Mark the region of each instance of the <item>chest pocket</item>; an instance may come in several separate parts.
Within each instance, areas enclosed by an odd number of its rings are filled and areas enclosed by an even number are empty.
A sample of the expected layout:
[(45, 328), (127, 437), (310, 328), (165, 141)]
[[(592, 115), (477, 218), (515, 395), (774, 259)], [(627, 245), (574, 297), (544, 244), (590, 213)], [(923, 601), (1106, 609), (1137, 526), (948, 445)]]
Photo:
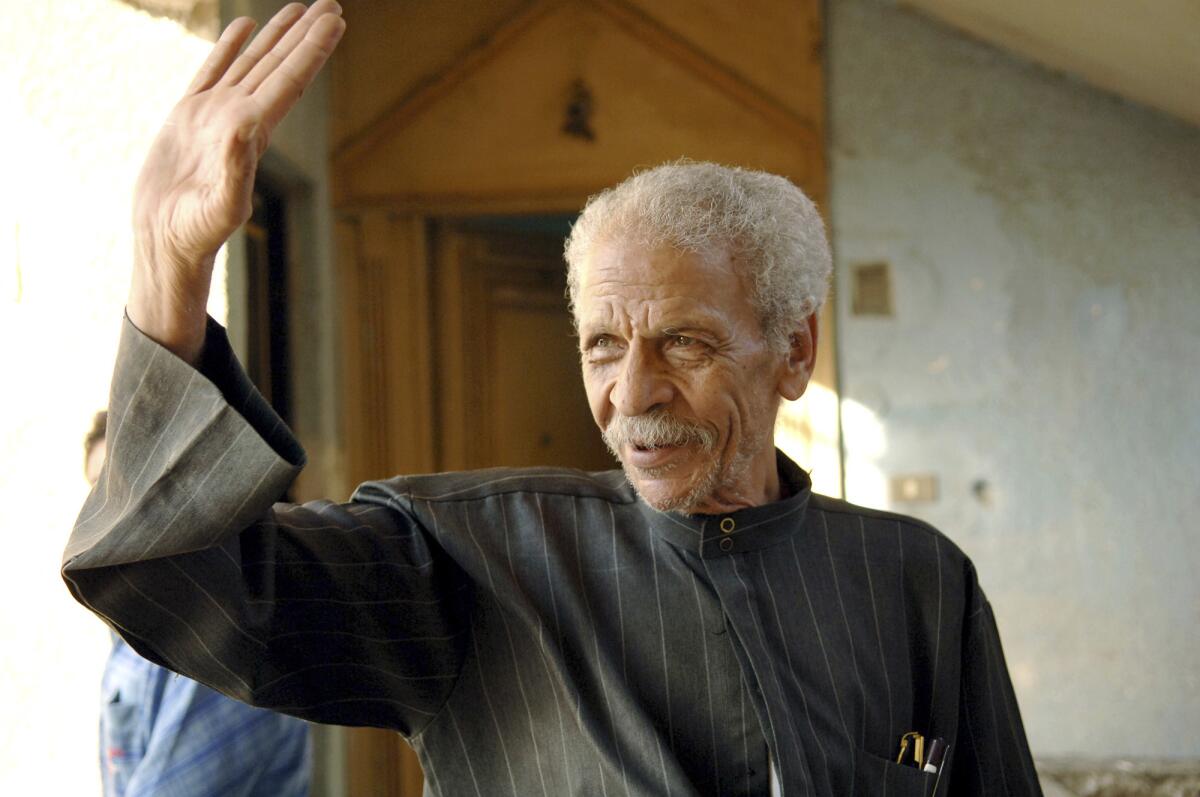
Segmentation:
[(855, 785), (854, 794), (859, 795), (887, 795), (891, 797), (932, 797), (937, 775), (922, 772), (914, 766), (900, 764), (884, 759), (860, 749), (855, 749)]
[(143, 707), (139, 702), (131, 700), (121, 694), (120, 690), (115, 689), (105, 695), (101, 719), (101, 764), (106, 794), (123, 794), (131, 778), (145, 755), (145, 738), (142, 717)]

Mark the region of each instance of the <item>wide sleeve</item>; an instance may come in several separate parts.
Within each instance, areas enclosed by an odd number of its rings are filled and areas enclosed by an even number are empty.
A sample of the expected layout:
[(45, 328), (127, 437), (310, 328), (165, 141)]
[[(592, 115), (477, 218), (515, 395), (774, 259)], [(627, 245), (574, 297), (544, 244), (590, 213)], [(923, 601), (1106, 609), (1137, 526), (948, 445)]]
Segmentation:
[(387, 727), (412, 736), (431, 720), (453, 687), (464, 657), (470, 589), (462, 572), (396, 497), (374, 491), (367, 498), (347, 503), (275, 504), (303, 464), (303, 452), (291, 434), (245, 377), (220, 327), (210, 321), (201, 369), (193, 369), (144, 336), (126, 319), (111, 389), (107, 460), (97, 485), (83, 506), (64, 555), (63, 576), (74, 597), (107, 621), (141, 655), (242, 701), (320, 722)]
[(957, 748), (953, 753), (952, 778), (948, 789), (938, 793), (952, 794), (1042, 795), (1041, 789), (1027, 740), (1015, 694), (1008, 671), (995, 618), (990, 604), (976, 582), (972, 567), (967, 581), (971, 591), (968, 601), (963, 633)]

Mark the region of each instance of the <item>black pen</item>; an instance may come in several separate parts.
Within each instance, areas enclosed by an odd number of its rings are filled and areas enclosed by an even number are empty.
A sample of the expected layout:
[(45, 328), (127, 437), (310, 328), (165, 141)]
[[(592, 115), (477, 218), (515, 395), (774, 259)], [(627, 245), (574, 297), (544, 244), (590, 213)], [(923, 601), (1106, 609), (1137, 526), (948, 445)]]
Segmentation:
[(930, 748), (929, 755), (924, 764), (923, 771), (927, 773), (936, 773), (941, 769), (947, 746), (946, 742), (943, 738), (939, 737), (933, 740)]

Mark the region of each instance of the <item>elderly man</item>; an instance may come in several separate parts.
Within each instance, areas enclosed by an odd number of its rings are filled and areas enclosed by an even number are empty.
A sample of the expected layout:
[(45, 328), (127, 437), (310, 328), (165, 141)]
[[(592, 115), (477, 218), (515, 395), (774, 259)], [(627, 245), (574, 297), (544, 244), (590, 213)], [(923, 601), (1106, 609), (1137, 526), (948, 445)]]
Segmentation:
[(274, 504), (304, 461), (298, 444), (249, 385), (219, 327), (203, 316), (212, 259), (220, 243), (247, 217), (254, 164), (272, 128), (327, 56), (344, 29), (334, 3), (322, 0), (308, 10), (285, 8), (239, 57), (250, 26), (233, 22), (158, 139), (142, 174), (136, 207), (137, 261), (112, 393), (114, 425), (108, 470), (81, 513), (63, 565), (75, 597), (106, 617), (141, 654), (248, 702), (318, 721), (393, 728), (411, 740), (425, 767), (428, 794), (596, 795), (1039, 794), (992, 614), (969, 561), (948, 539), (922, 523), (814, 495), (804, 472), (772, 448), (772, 430), (779, 401), (799, 398), (809, 379), (830, 261), (820, 218), (804, 194), (780, 177), (705, 164), (674, 164), (640, 174), (589, 201), (568, 242), (569, 281), (591, 411), (624, 470), (594, 474), (558, 469), (506, 470), (396, 478), (362, 485), (348, 503)]

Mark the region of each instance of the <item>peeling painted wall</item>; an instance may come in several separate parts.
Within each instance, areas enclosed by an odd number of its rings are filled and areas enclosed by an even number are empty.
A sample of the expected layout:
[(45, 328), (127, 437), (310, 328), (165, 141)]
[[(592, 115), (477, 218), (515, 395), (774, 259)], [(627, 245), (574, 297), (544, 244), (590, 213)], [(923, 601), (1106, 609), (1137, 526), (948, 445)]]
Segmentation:
[[(828, 4), (833, 238), (837, 264), (840, 349), (848, 499), (918, 515), (944, 530), (974, 559), (997, 616), (1034, 754), (1200, 756), (1200, 368), (1200, 130), (1007, 55), (882, 0), (833, 0)], [(847, 287), (854, 264), (882, 260), (893, 266), (895, 312), (892, 317), (852, 316)], [(921, 505), (890, 502), (885, 485), (893, 475), (935, 474), (940, 497)]]

